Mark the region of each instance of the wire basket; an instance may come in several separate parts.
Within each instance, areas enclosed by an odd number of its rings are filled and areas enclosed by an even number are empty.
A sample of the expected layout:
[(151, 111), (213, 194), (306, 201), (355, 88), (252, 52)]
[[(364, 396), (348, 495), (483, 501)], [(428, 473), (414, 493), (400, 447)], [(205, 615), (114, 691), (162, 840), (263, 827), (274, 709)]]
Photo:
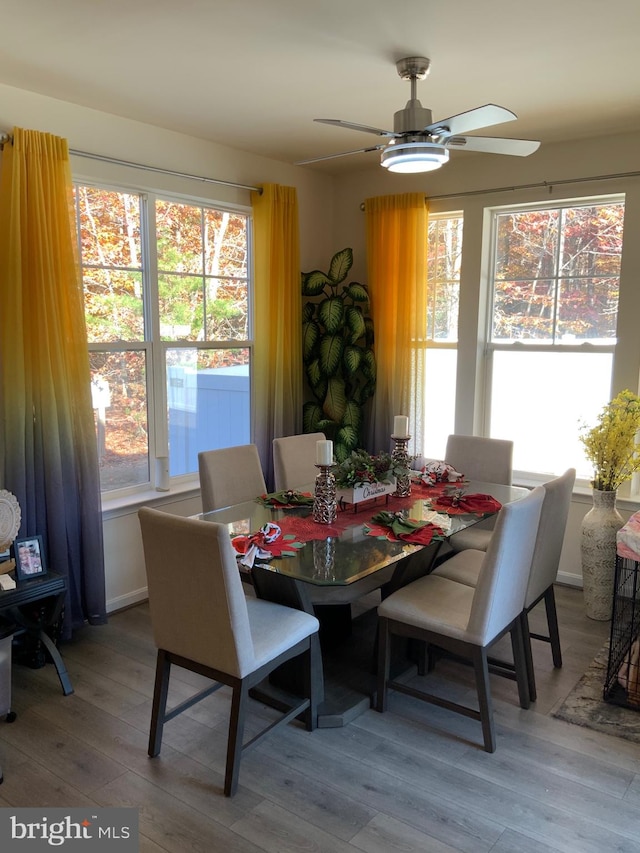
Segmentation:
[(614, 595), (607, 674), (603, 694), (605, 700), (612, 703), (640, 710), (640, 562), (617, 555), (614, 582)]

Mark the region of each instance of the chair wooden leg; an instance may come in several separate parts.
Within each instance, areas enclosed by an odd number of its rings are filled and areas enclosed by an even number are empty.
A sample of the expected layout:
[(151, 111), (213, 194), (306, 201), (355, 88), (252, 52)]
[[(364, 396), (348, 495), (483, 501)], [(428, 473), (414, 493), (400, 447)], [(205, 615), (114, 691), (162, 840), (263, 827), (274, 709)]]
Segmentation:
[(528, 614), (524, 611), (520, 617), (522, 632), (522, 636), (526, 669), (530, 701), (535, 702), (537, 698), (537, 693), (533, 660), (532, 653), (531, 639), (529, 627)]
[(241, 756), (248, 695), (248, 689), (245, 681), (241, 680), (232, 687), (232, 696), (227, 753), (224, 789), (225, 796), (230, 797), (237, 792)]
[(153, 758), (160, 753), (166, 709), (171, 664), (165, 650), (158, 649), (157, 656), (156, 669), (148, 750), (148, 755)]
[(387, 708), (387, 683), (389, 678), (390, 666), (390, 636), (388, 624), (388, 620), (384, 618), (379, 618), (378, 623), (378, 651), (377, 684), (376, 710), (382, 714)]
[(524, 647), (522, 621), (520, 615), (514, 622), (510, 631), (515, 673), (518, 688), (519, 698), (521, 708), (526, 709), (530, 708), (530, 690), (528, 669)]
[(474, 668), (479, 705), (479, 709), (483, 735), (485, 751), (492, 753), (496, 748), (496, 741), (490, 690), (487, 654), (486, 649), (475, 646), (472, 651), (472, 659)]
[(545, 606), (549, 631), (554, 667), (558, 668), (562, 668), (562, 659), (558, 624), (554, 590), (552, 585), (546, 591), (544, 595)]
[(321, 653), (318, 636), (316, 635), (310, 638), (310, 645), (309, 649), (305, 654), (305, 675), (304, 682), (306, 691), (304, 695), (309, 697), (310, 703), (309, 707), (305, 713), (305, 723), (307, 731), (312, 731), (316, 729), (317, 725), (319, 698), (320, 675), (322, 666)]

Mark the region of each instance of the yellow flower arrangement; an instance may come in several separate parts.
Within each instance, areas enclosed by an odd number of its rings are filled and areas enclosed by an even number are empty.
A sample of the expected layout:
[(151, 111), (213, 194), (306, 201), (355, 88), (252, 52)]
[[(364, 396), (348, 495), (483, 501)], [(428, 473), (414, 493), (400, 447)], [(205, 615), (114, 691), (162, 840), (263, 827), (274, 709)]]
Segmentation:
[(633, 473), (640, 470), (640, 445), (636, 445), (636, 437), (640, 427), (640, 397), (625, 389), (604, 407), (595, 426), (590, 429), (583, 425), (584, 434), (579, 437), (584, 446), (587, 458), (592, 464), (594, 471), (594, 477), (590, 484), (596, 489), (603, 491), (616, 491), (621, 484), (632, 477)]

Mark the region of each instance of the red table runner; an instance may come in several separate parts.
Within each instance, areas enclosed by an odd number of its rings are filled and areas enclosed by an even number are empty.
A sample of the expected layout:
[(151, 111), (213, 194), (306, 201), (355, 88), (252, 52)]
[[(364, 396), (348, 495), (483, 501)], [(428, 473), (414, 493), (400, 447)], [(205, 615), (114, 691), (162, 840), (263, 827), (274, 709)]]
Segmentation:
[[(353, 506), (338, 511), (335, 521), (329, 525), (315, 522), (311, 514), (304, 516), (288, 514), (277, 522), (280, 534), (273, 537), (259, 532), (243, 537), (235, 537), (234, 546), (239, 553), (245, 553), (253, 543), (276, 558), (293, 553), (305, 543), (314, 540), (325, 540), (331, 537), (337, 538), (350, 526), (363, 524), (368, 535), (427, 545), (435, 538), (440, 538), (444, 535), (442, 529), (433, 524), (428, 523), (416, 530), (396, 536), (390, 528), (372, 521), (372, 517), (382, 510), (393, 513), (405, 510), (417, 499), (429, 500), (432, 509), (452, 515), (470, 513), (481, 515), (497, 512), (502, 505), (489, 495), (448, 495), (444, 493), (452, 487), (451, 483), (444, 482), (428, 485), (413, 482), (411, 496), (404, 498), (389, 496), (387, 502), (371, 500), (368, 507), (354, 510)], [(288, 507), (279, 504), (280, 509)]]
[[(286, 515), (277, 522), (281, 535), (274, 537), (257, 532), (247, 536), (238, 536), (234, 538), (234, 547), (240, 554), (245, 554), (252, 545), (257, 545), (262, 551), (267, 551), (274, 557), (282, 557), (292, 553), (304, 543), (319, 539), (337, 538), (348, 528), (360, 524), (365, 525), (367, 533), (372, 536), (384, 536), (391, 539), (397, 539), (394, 533), (388, 528), (371, 522), (371, 518), (382, 509), (392, 513), (407, 509), (416, 500), (432, 500), (440, 496), (447, 488), (451, 488), (451, 483), (437, 483), (429, 487), (423, 483), (412, 483), (410, 497), (401, 498), (390, 495), (387, 502), (371, 500), (366, 508), (356, 510), (350, 505), (343, 509), (339, 509), (335, 521), (331, 524), (320, 524), (313, 520), (313, 516)], [(435, 538), (440, 538), (443, 534), (441, 529), (430, 523), (409, 534), (401, 536), (404, 541), (427, 545)], [(287, 509), (286, 505), (278, 504), (278, 509)], [(264, 502), (264, 495), (257, 499)]]

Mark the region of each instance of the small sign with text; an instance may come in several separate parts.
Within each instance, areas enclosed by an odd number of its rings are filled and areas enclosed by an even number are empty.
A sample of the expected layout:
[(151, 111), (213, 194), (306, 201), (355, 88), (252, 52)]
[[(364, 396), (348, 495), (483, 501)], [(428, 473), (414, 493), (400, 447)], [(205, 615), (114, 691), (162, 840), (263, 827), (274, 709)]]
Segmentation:
[(37, 853), (54, 849), (87, 853), (95, 850), (99, 853), (139, 853), (138, 808), (105, 808), (89, 807), (85, 808), (0, 808), (0, 850), (10, 853)]

